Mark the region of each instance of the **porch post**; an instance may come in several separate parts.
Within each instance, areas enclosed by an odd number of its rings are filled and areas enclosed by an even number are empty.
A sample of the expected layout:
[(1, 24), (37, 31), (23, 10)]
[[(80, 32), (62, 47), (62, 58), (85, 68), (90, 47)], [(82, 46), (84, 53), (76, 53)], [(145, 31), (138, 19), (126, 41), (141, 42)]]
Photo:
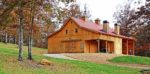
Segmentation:
[(126, 43), (127, 54), (128, 56), (128, 39)]
[(106, 52), (107, 54), (108, 52), (108, 45), (107, 44), (108, 44), (106, 40)]
[(132, 50), (133, 48), (133, 53), (132, 54), (134, 55), (135, 46), (135, 42), (133, 40), (133, 46)]
[(100, 40), (99, 39), (97, 40), (98, 44), (98, 52), (101, 52), (99, 51), (100, 49)]

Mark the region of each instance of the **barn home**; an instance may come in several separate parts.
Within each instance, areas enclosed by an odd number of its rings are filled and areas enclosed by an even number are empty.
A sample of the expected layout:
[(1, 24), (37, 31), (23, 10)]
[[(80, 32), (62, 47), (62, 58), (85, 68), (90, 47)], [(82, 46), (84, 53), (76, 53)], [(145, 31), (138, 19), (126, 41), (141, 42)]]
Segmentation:
[(105, 53), (122, 54), (134, 54), (135, 40), (135, 39), (131, 37), (127, 37), (122, 35), (120, 35), (120, 26), (119, 24), (115, 24), (113, 29), (109, 27), (109, 22), (107, 21), (103, 21), (103, 24), (99, 23), (102, 22), (98, 19), (95, 20), (95, 22), (88, 21), (86, 17), (84, 16), (80, 18), (71, 17), (67, 19), (61, 28), (52, 34), (48, 36), (48, 53), (97, 53), (101, 52)]

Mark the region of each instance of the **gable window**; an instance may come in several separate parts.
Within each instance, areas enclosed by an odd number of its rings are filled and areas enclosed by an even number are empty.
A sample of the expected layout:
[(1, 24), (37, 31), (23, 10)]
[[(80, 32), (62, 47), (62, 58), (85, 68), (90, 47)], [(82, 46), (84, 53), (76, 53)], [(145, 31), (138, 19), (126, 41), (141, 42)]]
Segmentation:
[(76, 33), (78, 33), (78, 29), (76, 27), (75, 32)]
[(68, 30), (66, 30), (66, 34), (68, 34)]
[(71, 25), (73, 23), (71, 20)]

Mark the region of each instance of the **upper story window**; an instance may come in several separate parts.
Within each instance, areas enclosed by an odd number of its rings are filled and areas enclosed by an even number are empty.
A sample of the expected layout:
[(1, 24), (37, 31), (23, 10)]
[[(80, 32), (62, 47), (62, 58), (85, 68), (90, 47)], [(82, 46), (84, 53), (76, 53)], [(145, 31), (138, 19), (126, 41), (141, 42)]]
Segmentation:
[(66, 34), (68, 34), (68, 30), (66, 30)]
[(78, 29), (76, 27), (75, 32), (76, 33), (78, 33)]
[(71, 20), (71, 25), (73, 23)]

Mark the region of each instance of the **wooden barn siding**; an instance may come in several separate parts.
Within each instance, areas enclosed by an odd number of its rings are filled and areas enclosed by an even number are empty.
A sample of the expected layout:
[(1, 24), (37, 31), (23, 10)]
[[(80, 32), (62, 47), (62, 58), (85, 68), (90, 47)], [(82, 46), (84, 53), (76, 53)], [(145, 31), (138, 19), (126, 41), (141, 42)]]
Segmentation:
[[(72, 52), (84, 52), (85, 47), (86, 48), (84, 44), (85, 44), (85, 41), (83, 40), (88, 39), (97, 39), (98, 37), (98, 35), (96, 33), (87, 31), (80, 28), (76, 25), (75, 24), (73, 21), (72, 24), (70, 20), (65, 27), (59, 32), (49, 38), (48, 39), (48, 52), (51, 53), (68, 52), (66, 51), (70, 52), (64, 48), (62, 44), (62, 41), (64, 41), (70, 38), (74, 40), (81, 40), (79, 41), (78, 41), (76, 50), (74, 51), (73, 49)], [(79, 48), (81, 47), (80, 44), (83, 44), (84, 48), (84, 49)], [(78, 29), (78, 33), (75, 33), (75, 29)], [(68, 34), (66, 34), (66, 30), (68, 30)]]
[[(121, 38), (105, 35), (99, 34), (94, 32), (88, 31), (80, 28), (76, 25), (75, 24), (71, 19), (64, 28), (59, 32), (49, 38), (48, 39), (48, 53), (57, 53), (66, 52), (69, 50), (65, 50), (65, 49), (61, 43), (61, 41), (66, 40), (69, 38), (73, 39), (82, 40), (77, 43), (80, 44), (84, 44), (84, 49), (79, 48), (81, 47), (79, 46), (81, 45), (78, 45), (79, 47), (78, 46), (74, 52), (76, 51), (77, 52), (83, 52), (83, 51), (84, 50), (84, 53), (85, 52), (89, 52), (87, 51), (85, 51), (87, 48), (88, 44), (86, 44), (85, 40), (94, 40), (99, 39), (103, 40), (112, 41), (114, 42), (114, 52), (117, 54), (121, 54), (122, 52), (122, 40)], [(78, 29), (78, 33), (75, 33), (75, 29)], [(68, 30), (68, 34), (66, 34), (66, 30)], [(95, 44), (94, 46), (93, 44), (93, 48), (96, 48)], [(95, 50), (92, 50), (92, 52), (95, 52)]]
[(87, 53), (96, 53), (98, 51), (97, 48), (97, 42), (94, 40), (87, 40), (89, 41), (85, 41), (85, 45), (84, 52)]
[(114, 42), (110, 42), (110, 41), (107, 43), (108, 45), (107, 49), (108, 47), (108, 53), (115, 53), (114, 50)]

